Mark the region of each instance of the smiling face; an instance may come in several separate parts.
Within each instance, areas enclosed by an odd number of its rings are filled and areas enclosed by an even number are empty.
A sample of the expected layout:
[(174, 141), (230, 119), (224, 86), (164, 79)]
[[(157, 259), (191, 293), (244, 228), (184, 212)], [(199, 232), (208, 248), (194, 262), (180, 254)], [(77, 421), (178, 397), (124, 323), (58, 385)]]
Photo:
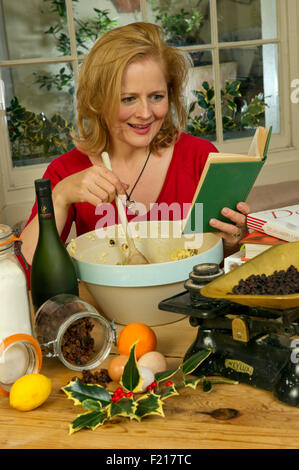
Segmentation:
[(168, 98), (167, 83), (161, 65), (154, 59), (148, 58), (141, 61), (132, 63), (126, 66), (122, 79), (121, 92), (121, 99), (119, 111), (116, 121), (110, 126), (110, 132), (112, 140), (112, 144), (115, 149), (124, 144), (133, 149), (140, 148), (147, 148), (158, 133), (168, 112)]

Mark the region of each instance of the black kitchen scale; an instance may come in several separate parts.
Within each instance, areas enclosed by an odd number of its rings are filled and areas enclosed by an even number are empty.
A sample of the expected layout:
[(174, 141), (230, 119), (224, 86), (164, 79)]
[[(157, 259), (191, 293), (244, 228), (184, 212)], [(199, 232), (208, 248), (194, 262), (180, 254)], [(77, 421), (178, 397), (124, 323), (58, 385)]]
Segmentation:
[(272, 391), (278, 400), (293, 406), (299, 406), (299, 336), (297, 342), (295, 337), (299, 334), (299, 305), (285, 308), (278, 308), (249, 305), (243, 305), (224, 298), (216, 298), (208, 297), (202, 293), (203, 287), (223, 277), (224, 273), (217, 264), (206, 263), (194, 266), (193, 270), (185, 284), (186, 290), (179, 294), (161, 301), (158, 306), (161, 310), (188, 315), (191, 326), (198, 327), (196, 339), (188, 349), (185, 355), (185, 360), (200, 350), (210, 348), (212, 353), (194, 373), (195, 375), (214, 376), (221, 376), (267, 390)]

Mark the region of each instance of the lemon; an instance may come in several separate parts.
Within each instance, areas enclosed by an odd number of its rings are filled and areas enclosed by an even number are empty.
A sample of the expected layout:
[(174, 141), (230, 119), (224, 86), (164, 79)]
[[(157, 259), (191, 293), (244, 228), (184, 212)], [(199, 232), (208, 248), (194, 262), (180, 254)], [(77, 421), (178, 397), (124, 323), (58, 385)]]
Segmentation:
[(38, 407), (46, 401), (49, 396), (51, 392), (52, 387), (52, 383), (50, 379), (45, 376), (41, 374), (28, 374), (18, 378), (11, 388), (10, 391), (9, 399), (11, 407), (23, 411), (27, 411), (32, 410)]

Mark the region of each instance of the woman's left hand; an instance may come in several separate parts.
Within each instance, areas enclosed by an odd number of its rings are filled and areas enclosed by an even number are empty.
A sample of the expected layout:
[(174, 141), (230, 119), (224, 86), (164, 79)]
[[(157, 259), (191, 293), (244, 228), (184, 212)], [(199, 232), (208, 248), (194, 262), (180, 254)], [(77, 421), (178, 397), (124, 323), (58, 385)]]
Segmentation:
[(242, 238), (246, 235), (247, 231), (246, 217), (250, 212), (250, 207), (247, 203), (243, 202), (239, 202), (236, 207), (238, 211), (227, 208), (223, 208), (221, 212), (223, 216), (229, 219), (232, 223), (221, 222), (217, 219), (211, 219), (209, 223), (212, 227), (217, 229), (220, 231), (219, 236), (223, 237), (224, 252), (224, 256), (227, 256), (239, 250), (240, 246), (239, 243)]

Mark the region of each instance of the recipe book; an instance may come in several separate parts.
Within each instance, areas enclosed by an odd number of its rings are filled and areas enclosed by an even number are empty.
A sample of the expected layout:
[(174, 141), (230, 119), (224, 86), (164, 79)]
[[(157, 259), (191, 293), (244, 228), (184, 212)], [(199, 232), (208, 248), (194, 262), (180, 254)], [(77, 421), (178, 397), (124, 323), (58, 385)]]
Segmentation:
[(279, 238), (271, 236), (261, 232), (255, 230), (252, 232), (247, 234), (240, 242), (241, 246), (242, 244), (241, 250), (244, 245), (245, 252), (244, 259), (250, 259), (254, 257), (273, 246), (285, 243), (287, 242)]
[(276, 208), (264, 211), (260, 211), (255, 213), (250, 213), (247, 217), (247, 227), (262, 232), (289, 242), (299, 241), (299, 204), (296, 205), (288, 206), (280, 208)]
[(247, 155), (223, 153), (210, 153), (208, 157), (201, 176), (189, 211), (183, 229), (183, 234), (188, 234), (218, 231), (218, 229), (214, 228), (209, 225), (209, 219), (214, 218), (230, 223), (230, 220), (221, 215), (222, 208), (227, 207), (235, 210), (238, 202), (246, 200), (266, 160), (272, 129), (266, 129), (262, 127), (258, 127), (254, 135)]

